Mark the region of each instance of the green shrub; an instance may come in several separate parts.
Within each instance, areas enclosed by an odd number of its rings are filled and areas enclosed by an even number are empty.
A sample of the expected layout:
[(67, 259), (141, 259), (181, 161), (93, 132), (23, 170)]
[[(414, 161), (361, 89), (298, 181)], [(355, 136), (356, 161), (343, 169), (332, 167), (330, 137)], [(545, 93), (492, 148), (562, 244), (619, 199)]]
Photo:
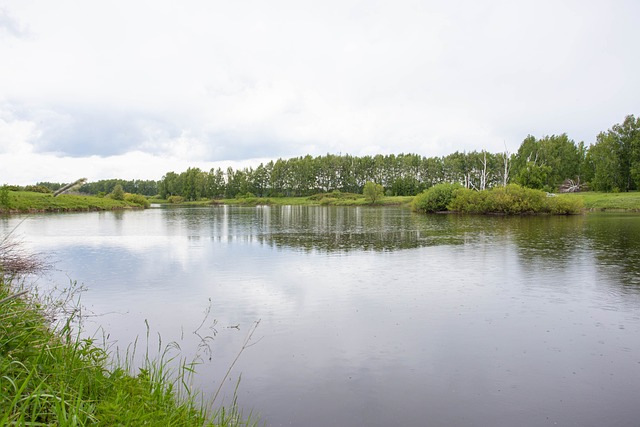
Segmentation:
[(476, 191), (465, 188), (459, 188), (454, 191), (453, 198), (447, 206), (447, 210), (463, 213), (484, 213), (486, 209), (486, 201), (488, 193), (487, 191)]
[(237, 199), (241, 199), (245, 198), (248, 199), (257, 197), (253, 194), (254, 193), (248, 192), (244, 193), (240, 193), (236, 194), (235, 198)]
[(493, 213), (514, 215), (521, 214), (547, 213), (560, 214), (573, 214), (581, 212), (583, 204), (581, 199), (564, 196), (549, 197), (543, 191), (522, 187), (516, 184), (510, 184), (505, 187), (496, 187), (489, 190), (479, 191), (461, 188), (454, 191), (452, 200), (447, 206), (448, 210), (464, 213), (489, 214)]
[(167, 200), (168, 200), (169, 203), (175, 204), (179, 204), (183, 202), (184, 200), (185, 199), (181, 196), (173, 195), (174, 196), (169, 196)]
[(364, 186), (363, 190), (363, 194), (366, 198), (367, 202), (373, 204), (380, 201), (384, 195), (384, 189), (381, 184), (377, 184), (369, 180)]
[(146, 208), (150, 207), (150, 203), (145, 196), (139, 194), (125, 193), (124, 198), (124, 200), (130, 203), (136, 204)]
[(114, 188), (110, 194), (110, 197), (114, 200), (124, 200), (125, 194), (123, 189), (121, 185), (120, 184), (116, 184)]
[(438, 184), (417, 195), (412, 202), (412, 207), (414, 211), (429, 213), (443, 211), (445, 211), (452, 200), (454, 196), (454, 192), (458, 189), (462, 188), (460, 184), (442, 183), (444, 184)]
[(11, 207), (11, 203), (8, 186), (5, 185), (0, 187), (0, 207), (6, 209), (10, 209)]
[(53, 191), (49, 188), (45, 186), (39, 185), (29, 185), (24, 188), (24, 191), (30, 192), (43, 193), (45, 194), (49, 193), (53, 193)]
[(497, 187), (488, 191), (487, 202), (484, 207), (485, 213), (523, 214), (530, 213), (539, 213), (547, 211), (546, 200), (546, 194), (542, 191), (523, 187), (516, 184), (510, 184), (505, 187)]
[(567, 215), (578, 214), (583, 211), (584, 206), (583, 199), (574, 197), (562, 196), (557, 196), (555, 197), (549, 197), (548, 200), (549, 209), (552, 214), (561, 215)]

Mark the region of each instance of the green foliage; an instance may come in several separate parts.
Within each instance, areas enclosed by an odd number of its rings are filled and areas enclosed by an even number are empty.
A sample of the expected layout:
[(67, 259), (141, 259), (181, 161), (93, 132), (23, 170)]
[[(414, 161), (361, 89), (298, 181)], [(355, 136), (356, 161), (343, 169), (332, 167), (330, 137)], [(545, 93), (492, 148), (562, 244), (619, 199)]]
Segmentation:
[(124, 200), (132, 204), (138, 205), (142, 207), (146, 208), (150, 207), (150, 203), (148, 199), (144, 196), (139, 194), (125, 193), (124, 196)]
[(570, 197), (566, 195), (562, 195), (554, 197), (548, 197), (548, 204), (550, 213), (557, 215), (568, 215), (577, 214), (583, 211), (584, 207), (584, 201), (580, 198)]
[(590, 147), (587, 156), (587, 168), (589, 175), (590, 188), (597, 191), (631, 191), (640, 189), (640, 119), (631, 115), (626, 117), (623, 123), (614, 125), (609, 131), (600, 133), (597, 137), (596, 143)]
[[(136, 180), (109, 179), (105, 180), (100, 180), (95, 182), (85, 183), (80, 189), (81, 192), (86, 194), (97, 195), (101, 193), (107, 194), (111, 193), (117, 184), (121, 185), (124, 192), (128, 193), (141, 194), (147, 196), (152, 196), (158, 194), (158, 183), (153, 180)], [(46, 186), (48, 186), (54, 190), (56, 190), (52, 184)]]
[(384, 195), (384, 189), (381, 184), (377, 184), (371, 181), (365, 183), (363, 190), (363, 193), (368, 203), (374, 204), (380, 201)]
[(554, 192), (564, 180), (577, 178), (582, 170), (586, 152), (583, 143), (577, 144), (565, 134), (546, 136), (541, 139), (537, 139), (530, 134), (521, 144), (513, 162), (513, 173), (518, 184), (531, 188), (544, 189)]
[(125, 194), (123, 189), (121, 185), (117, 183), (113, 190), (110, 194), (110, 198), (114, 200), (119, 200), (121, 201), (125, 199)]
[(24, 191), (34, 192), (47, 194), (48, 193), (53, 193), (53, 190), (46, 186), (40, 185), (27, 185), (29, 186), (25, 186)]
[(449, 210), (462, 213), (483, 214), (503, 214), (512, 215), (546, 213), (559, 214), (576, 214), (581, 212), (583, 208), (582, 200), (574, 197), (549, 195), (545, 192), (520, 186), (516, 184), (510, 184), (505, 187), (496, 187), (483, 191), (475, 191), (467, 189), (460, 189), (456, 190), (453, 198), (448, 206)]
[(0, 425), (84, 425), (107, 426), (117, 425), (184, 426), (216, 426), (239, 425), (243, 417), (235, 405), (227, 409), (222, 408), (210, 414), (201, 402), (197, 393), (192, 392), (187, 385), (193, 371), (193, 364), (184, 362), (174, 369), (168, 367), (177, 357), (169, 346), (155, 361), (146, 357), (136, 376), (130, 372), (129, 360), (125, 360), (125, 365), (110, 366), (109, 355), (104, 349), (95, 345), (92, 339), (80, 339), (71, 330), (72, 319), (67, 319), (58, 331), (52, 329), (43, 313), (41, 302), (24, 299), (11, 292), (11, 284), (0, 280)]
[(551, 167), (544, 165), (538, 165), (533, 162), (527, 162), (525, 166), (521, 168), (516, 177), (516, 182), (522, 186), (534, 189), (544, 189), (549, 191), (553, 191), (553, 189), (549, 184), (549, 177), (552, 172)]
[(20, 191), (10, 193), (10, 197), (11, 209), (20, 212), (53, 212), (76, 211), (103, 210), (125, 209), (132, 206), (125, 201), (120, 201), (109, 198), (103, 198), (92, 196), (88, 196), (63, 194), (55, 198), (50, 194), (37, 193)]
[(454, 184), (443, 183), (434, 186), (424, 191), (413, 199), (412, 206), (415, 211), (427, 213), (439, 212), (447, 210), (447, 207), (453, 198), (455, 191), (463, 187), (459, 184)]
[(48, 188), (52, 192), (53, 192), (63, 187), (65, 185), (61, 183), (43, 182), (39, 182), (35, 184), (37, 185), (35, 186), (40, 186)]
[(169, 196), (167, 200), (168, 200), (169, 203), (175, 204), (179, 204), (184, 202), (184, 198), (181, 196)]
[(0, 187), (0, 208), (6, 209), (10, 209), (11, 207), (11, 200), (8, 186), (4, 185)]

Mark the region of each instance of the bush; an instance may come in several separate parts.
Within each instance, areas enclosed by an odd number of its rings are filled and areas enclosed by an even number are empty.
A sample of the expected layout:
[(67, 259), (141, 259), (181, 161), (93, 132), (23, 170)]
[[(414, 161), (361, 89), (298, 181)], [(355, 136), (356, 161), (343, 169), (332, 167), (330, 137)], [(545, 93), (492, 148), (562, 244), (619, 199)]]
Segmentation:
[(24, 191), (30, 192), (43, 193), (45, 194), (49, 193), (53, 193), (53, 191), (49, 188), (45, 186), (39, 185), (29, 185), (24, 188)]
[(549, 209), (552, 214), (561, 215), (568, 215), (577, 214), (583, 211), (584, 205), (583, 200), (580, 198), (564, 196), (557, 196), (548, 198)]
[(523, 187), (516, 184), (510, 184), (506, 187), (498, 187), (480, 192), (462, 188), (455, 191), (454, 196), (448, 206), (449, 210), (464, 213), (471, 213), (488, 214), (492, 213), (505, 214), (527, 214), (540, 213), (565, 214), (576, 214), (582, 211), (583, 203), (581, 199), (564, 196), (556, 196), (550, 197), (542, 191)]
[(125, 193), (124, 198), (125, 201), (131, 203), (142, 206), (142, 207), (146, 208), (150, 207), (150, 203), (145, 196), (139, 194)]
[(363, 193), (368, 202), (373, 204), (380, 201), (384, 195), (384, 189), (381, 184), (377, 184), (369, 180), (364, 186)]
[(181, 196), (173, 195), (174, 196), (169, 196), (167, 200), (168, 200), (169, 203), (175, 204), (179, 204), (183, 202), (184, 200), (185, 199)]
[(240, 193), (236, 194), (235, 198), (237, 199), (241, 199), (246, 198), (248, 199), (257, 197), (253, 194), (254, 193), (248, 192), (244, 193)]
[(536, 189), (526, 188), (516, 184), (510, 184), (505, 187), (497, 187), (490, 190), (490, 203), (486, 207), (489, 212), (512, 214), (541, 213), (548, 211), (545, 192)]
[(120, 184), (116, 184), (114, 188), (110, 194), (110, 197), (114, 200), (124, 200), (125, 194), (123, 189), (121, 185)]
[(414, 211), (430, 213), (448, 210), (448, 204), (452, 201), (455, 191), (463, 187), (459, 184), (442, 183), (444, 184), (438, 184), (417, 195), (412, 202), (412, 207)]

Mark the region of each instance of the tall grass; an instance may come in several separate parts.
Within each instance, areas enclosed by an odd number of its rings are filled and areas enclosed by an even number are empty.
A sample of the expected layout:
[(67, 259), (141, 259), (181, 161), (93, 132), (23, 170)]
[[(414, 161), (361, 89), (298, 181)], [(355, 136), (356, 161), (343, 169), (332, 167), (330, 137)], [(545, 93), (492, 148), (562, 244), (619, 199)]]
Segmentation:
[(6, 275), (6, 266), (0, 264), (0, 426), (139, 426), (228, 426), (255, 425), (250, 416), (244, 417), (235, 399), (229, 408), (215, 408), (212, 400), (208, 401), (190, 385), (198, 362), (189, 362), (180, 356), (180, 349), (177, 343), (168, 344), (155, 359), (149, 356), (148, 337), (143, 362), (136, 368), (133, 362), (138, 345), (136, 340), (123, 357), (115, 357), (104, 347), (96, 344), (92, 338), (81, 338), (77, 320), (81, 314), (78, 303), (65, 310), (57, 310), (55, 316), (64, 315), (55, 325), (47, 304), (31, 290), (15, 284), (16, 274)]

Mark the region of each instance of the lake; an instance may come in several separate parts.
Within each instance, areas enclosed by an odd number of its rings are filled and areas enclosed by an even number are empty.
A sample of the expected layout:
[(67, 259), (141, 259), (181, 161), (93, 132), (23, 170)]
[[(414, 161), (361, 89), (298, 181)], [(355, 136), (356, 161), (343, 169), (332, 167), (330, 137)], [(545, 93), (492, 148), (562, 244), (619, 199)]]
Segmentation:
[(212, 397), (254, 323), (260, 321), (249, 347), (244, 350), (224, 383), (218, 403), (231, 403), (236, 383), (239, 406), (260, 415), (268, 426), (512, 426), (639, 426), (640, 414), (640, 214), (598, 213), (568, 217), (499, 217), (415, 214), (403, 208), (333, 207), (214, 207), (156, 207), (142, 211), (31, 215), (0, 218), (0, 233), (13, 229), (28, 248), (49, 256), (57, 269), (36, 282), (42, 290), (75, 281), (87, 288), (82, 294), (85, 334), (107, 342), (113, 350), (123, 351), (138, 337), (137, 352), (154, 352), (172, 342), (179, 344), (183, 358), (201, 360), (192, 385)]

